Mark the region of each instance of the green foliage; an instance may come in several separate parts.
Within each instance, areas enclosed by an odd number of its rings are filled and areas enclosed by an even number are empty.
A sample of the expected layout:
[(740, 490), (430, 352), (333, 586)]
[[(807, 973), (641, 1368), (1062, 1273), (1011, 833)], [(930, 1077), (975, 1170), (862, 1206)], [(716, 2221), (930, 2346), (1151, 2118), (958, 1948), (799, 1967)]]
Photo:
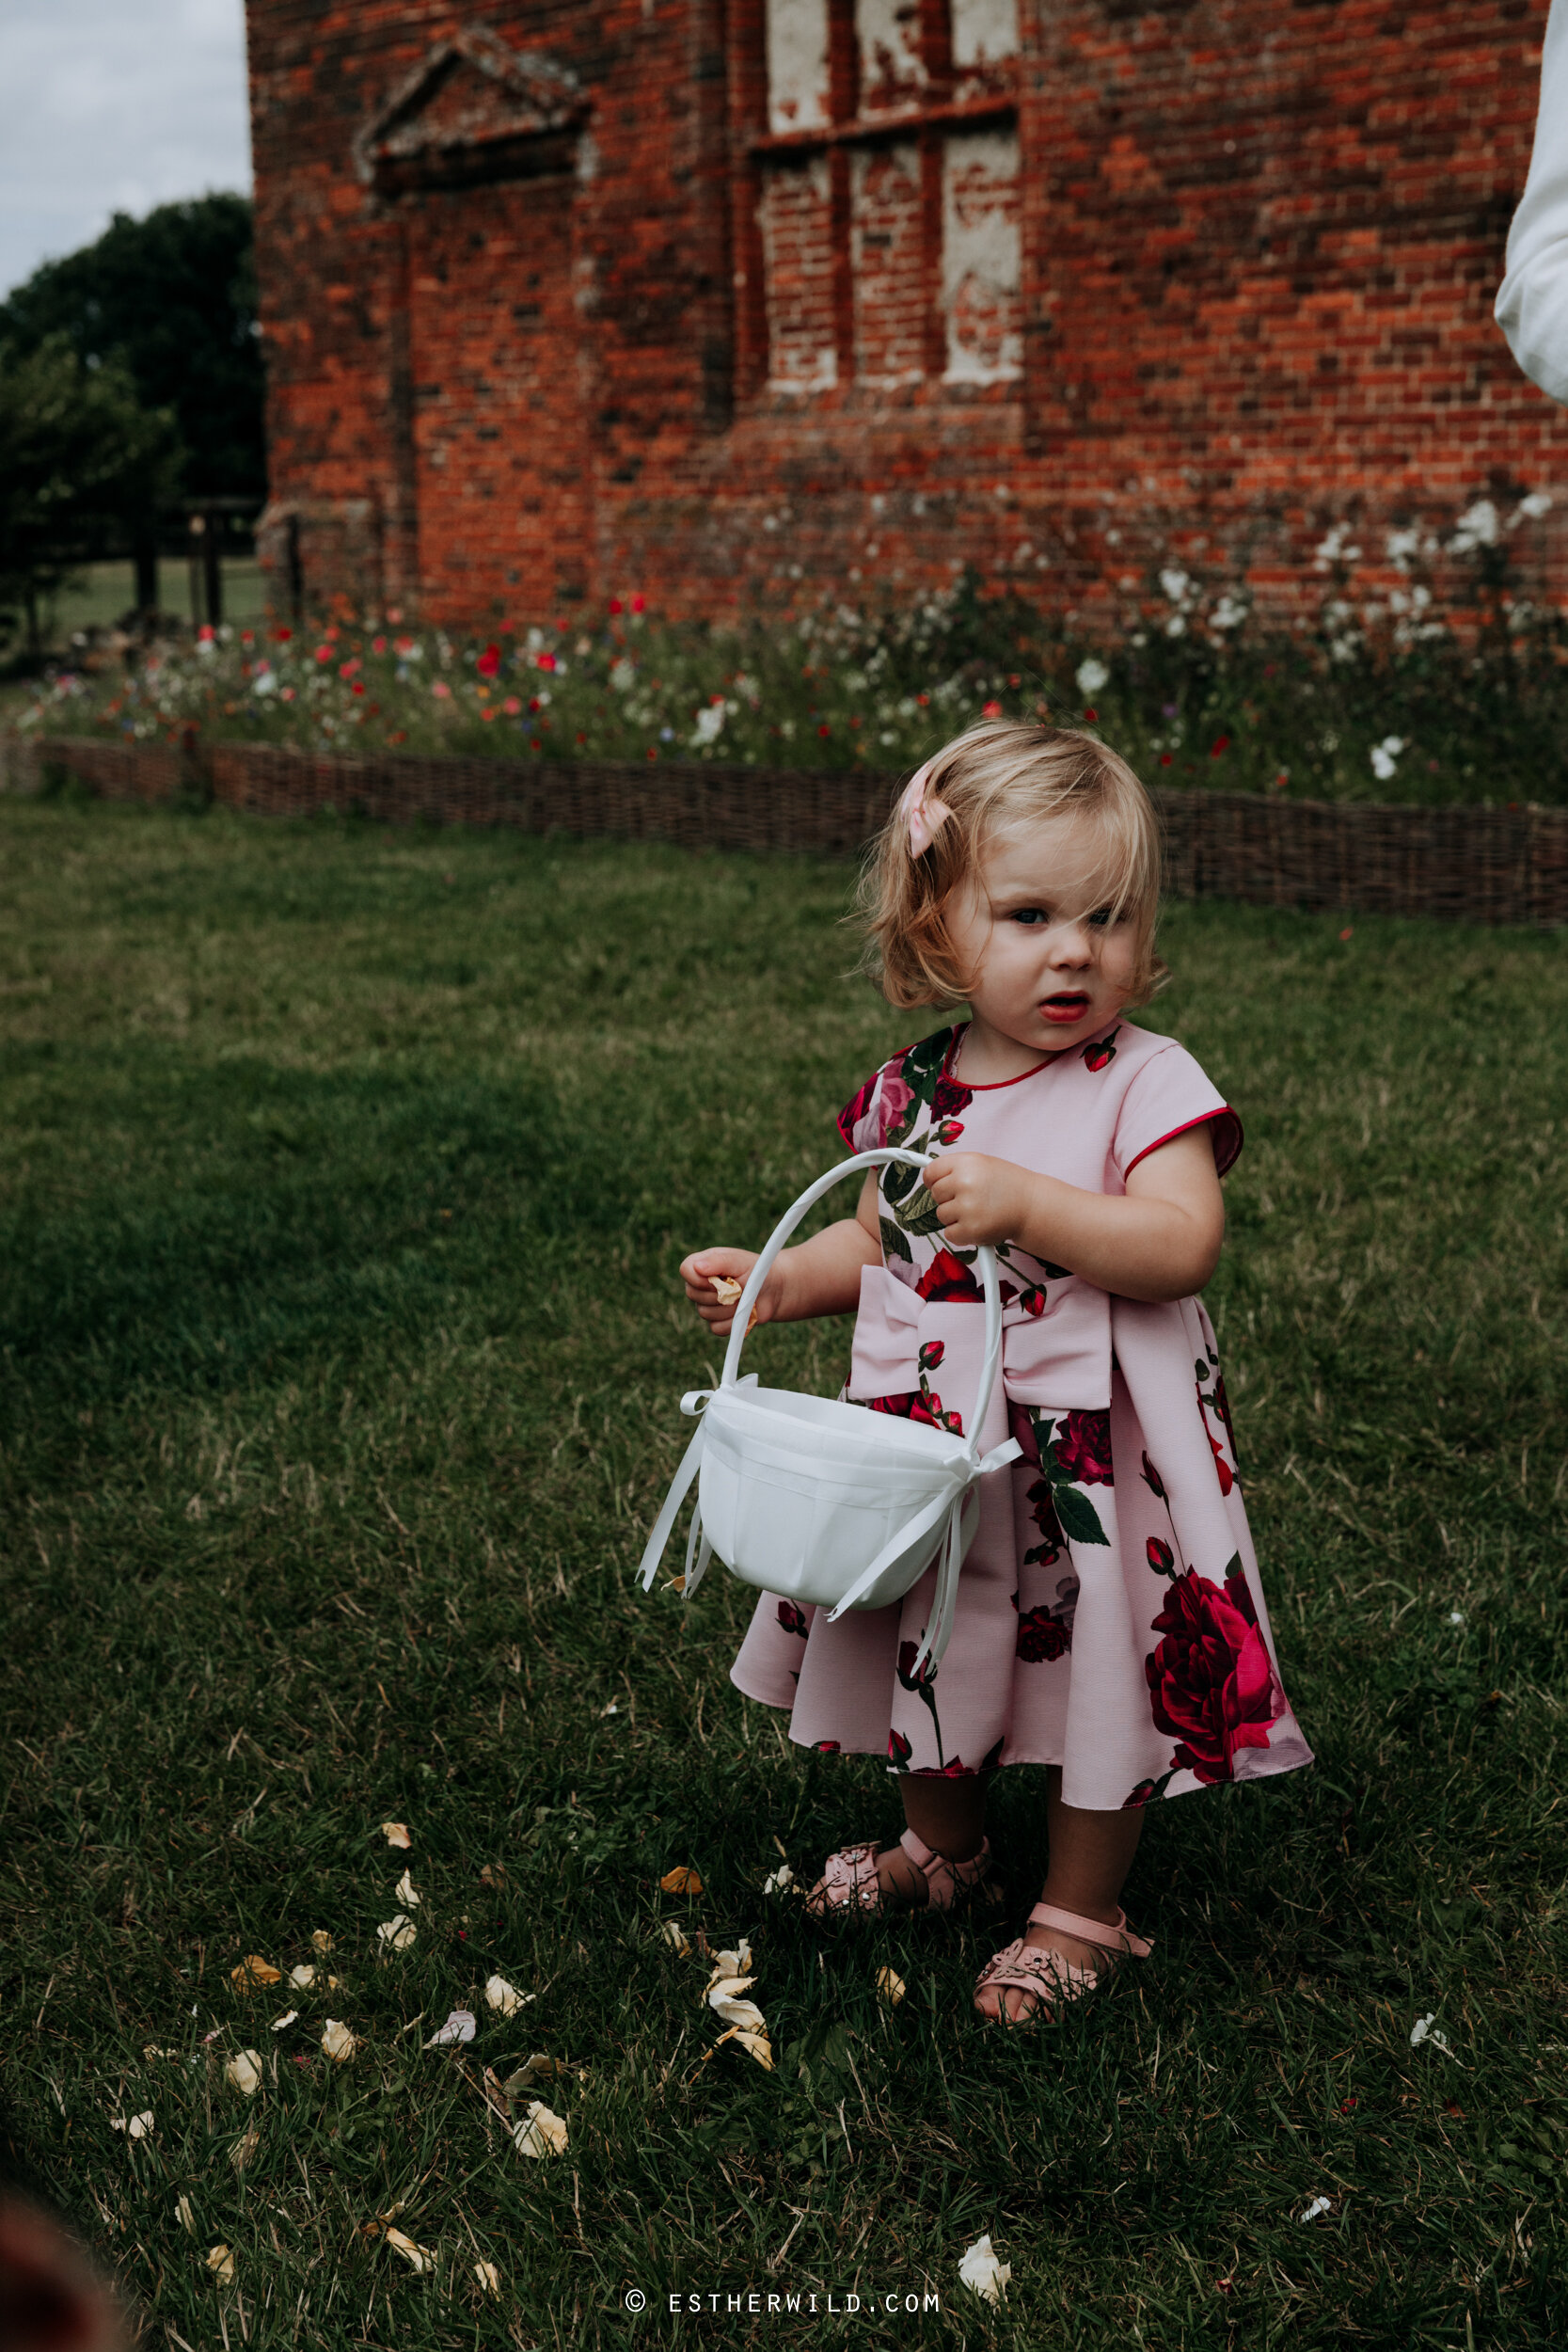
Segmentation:
[(24, 613), (29, 644), (40, 643), (40, 603), (54, 594), (102, 535), (122, 530), (150, 504), (168, 472), (172, 437), (168, 418), (143, 410), (124, 364), (116, 358), (89, 368), (61, 336), (52, 336), (28, 352), (0, 342), (0, 630)]
[[(20, 2134), (155, 2323), (188, 2344), (602, 2346), (664, 2339), (668, 2293), (941, 2293), (942, 2312), (879, 2319), (907, 2346), (1548, 2349), (1564, 2341), (1564, 1419), (1568, 978), (1555, 940), (1202, 906), (1174, 910), (1162, 941), (1177, 978), (1148, 1018), (1190, 1044), (1247, 1120), (1213, 1306), (1287, 1683), (1320, 1761), (1310, 1772), (1153, 1807), (1127, 1900), (1156, 1953), (1057, 2027), (1008, 2036), (972, 2015), (973, 1977), (1037, 1895), (1044, 1863), (1039, 1774), (1003, 1773), (992, 1824), (1009, 1891), (1002, 1925), (909, 1917), (820, 1931), (761, 1888), (783, 1846), (803, 1882), (833, 1845), (897, 1828), (898, 1800), (879, 1759), (803, 1756), (726, 1679), (750, 1597), (715, 1568), (689, 1610), (630, 1572), (688, 1432), (675, 1400), (708, 1376), (711, 1347), (676, 1295), (678, 1255), (705, 1240), (752, 1241), (832, 1152), (835, 1109), (911, 1025), (849, 977), (843, 868), (521, 838), (0, 802), (0, 1568), (6, 1611), (0, 2061)], [(753, 1948), (775, 2073), (716, 2042), (704, 1962), (663, 1938), (669, 1917)], [(587, 2069), (548, 2090), (571, 2135), (563, 2157), (520, 2159), (480, 2087), (538, 2051)], [(831, 1392), (848, 1335), (831, 1324), (758, 1334), (763, 1375)], [(995, 2312), (957, 2284), (958, 2257), (985, 2231), (1014, 2275)], [(341, 1979), (242, 1994), (229, 1973), (249, 1952)], [(423, 1899), (407, 1952), (377, 1943), (405, 1862)], [(721, 2309), (715, 2341), (774, 2345), (790, 2320)], [(415, 2276), (372, 2227), (400, 2204), (396, 2224), (438, 2261)], [(482, 2021), (466, 2054), (420, 2046), (456, 2006)], [(482, 1997), (493, 1970), (538, 1998), (507, 2023)], [(318, 2046), (328, 2014), (364, 2038), (341, 2070)], [(265, 2062), (254, 2103), (223, 2072), (247, 2046)], [(658, 1893), (673, 1863), (701, 1870), (701, 1896)], [(875, 1994), (882, 1963), (910, 1987), (894, 2010)], [(205, 2267), (214, 2243), (233, 2249), (232, 2289)], [(148, 2110), (153, 2134), (134, 2144), (111, 2122)]]
[(805, 770), (907, 770), (988, 713), (1098, 727), (1151, 784), (1338, 800), (1429, 803), (1568, 801), (1568, 622), (1517, 590), (1517, 536), (1542, 520), (1540, 497), (1502, 517), (1483, 501), (1445, 539), (1390, 532), (1380, 579), (1366, 578), (1362, 551), (1330, 533), (1296, 626), (1261, 619), (1241, 588), (1167, 566), (1123, 597), (1112, 636), (983, 590), (975, 579), (869, 610), (839, 605), (722, 624), (663, 624), (615, 601), (598, 625), (510, 629), (468, 640), (377, 622), (222, 632), (219, 643), (182, 652), (161, 649), (116, 681), (65, 677), (44, 687), (25, 724), (103, 728), (145, 739), (180, 732), (352, 752), (392, 749), (533, 762), (560, 757), (752, 763)]
[(264, 496), (263, 380), (258, 332), (250, 201), (238, 194), (216, 193), (157, 207), (139, 221), (119, 213), (93, 245), (44, 265), (0, 304), (0, 340), (27, 354), (62, 336), (87, 366), (120, 358), (146, 410), (170, 410), (179, 426), (182, 488), (193, 494)]

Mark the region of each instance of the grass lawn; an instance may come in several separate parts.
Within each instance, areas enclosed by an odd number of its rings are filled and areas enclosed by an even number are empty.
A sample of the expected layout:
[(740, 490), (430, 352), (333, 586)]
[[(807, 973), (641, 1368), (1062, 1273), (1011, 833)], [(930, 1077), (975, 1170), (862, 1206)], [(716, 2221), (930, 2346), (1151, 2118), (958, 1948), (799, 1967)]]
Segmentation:
[[(897, 1794), (876, 1760), (801, 1756), (726, 1680), (749, 1598), (717, 1569), (690, 1605), (634, 1587), (629, 1571), (688, 1431), (675, 1407), (712, 1353), (672, 1285), (683, 1248), (754, 1240), (833, 1149), (832, 1113), (910, 1024), (846, 977), (845, 868), (610, 846), (0, 802), (0, 1545), (6, 1597), (0, 2045), (10, 2129), (140, 2302), (159, 2345), (533, 2346), (696, 2340), (668, 2295), (721, 2295), (710, 2340), (814, 2344), (875, 2330), (827, 2307), (877, 2296), (879, 2340), (926, 2346), (1560, 2346), (1568, 2331), (1563, 1421), (1568, 963), (1554, 939), (1205, 907), (1174, 910), (1164, 941), (1177, 978), (1153, 1018), (1191, 1044), (1248, 1121), (1213, 1305), (1288, 1686), (1321, 1761), (1313, 1772), (1157, 1808), (1127, 1899), (1156, 1957), (1046, 2033), (982, 2027), (969, 1988), (998, 1935), (929, 1918), (821, 1932), (762, 1886), (783, 1851), (803, 1879), (833, 1844), (898, 1825)], [(664, 1937), (670, 1918), (722, 1947), (750, 1936), (776, 2071), (717, 2041), (705, 1961)], [(575, 2071), (532, 2086), (566, 2122), (564, 2153), (522, 2156), (483, 2090), (539, 2052)], [(1043, 1873), (1039, 1776), (1005, 1773), (994, 1814), (1018, 1923)], [(767, 1334), (755, 1360), (800, 1384), (835, 1385), (848, 1333), (825, 1326)], [(996, 2312), (958, 2283), (958, 2258), (985, 2232), (1013, 2275)], [(230, 1973), (250, 1954), (316, 1979), (242, 1990)], [(466, 2051), (421, 2046), (457, 2007), (481, 2020)], [(493, 1973), (535, 1998), (506, 2019), (483, 1997)], [(818, 2317), (767, 2315), (768, 2294), (818, 2296)], [(328, 2016), (360, 2038), (342, 2065), (320, 2047)], [(388, 2219), (436, 2261), (418, 2272), (376, 2226)], [(253, 2098), (225, 2073), (245, 2049), (261, 2054)], [(940, 2296), (941, 2311), (886, 2316), (890, 2294)], [(418, 1935), (394, 1952), (376, 1929), (402, 1912)], [(677, 1864), (701, 1873), (700, 1895), (659, 1892)], [(908, 1979), (901, 2006), (878, 2000), (884, 1963)]]

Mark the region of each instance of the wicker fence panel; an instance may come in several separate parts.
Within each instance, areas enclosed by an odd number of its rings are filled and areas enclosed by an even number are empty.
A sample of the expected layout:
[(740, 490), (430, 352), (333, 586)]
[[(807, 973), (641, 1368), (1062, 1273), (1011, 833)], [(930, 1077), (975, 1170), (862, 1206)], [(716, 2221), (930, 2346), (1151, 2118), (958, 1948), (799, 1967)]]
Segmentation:
[[(11, 789), (38, 789), (51, 771), (67, 771), (103, 797), (157, 802), (199, 792), (236, 809), (295, 817), (329, 807), (391, 825), (420, 820), (669, 842), (683, 847), (852, 857), (883, 819), (899, 779), (885, 775), (762, 770), (742, 765), (434, 758), (389, 755), (349, 759), (268, 745), (217, 744), (198, 755), (173, 746), (55, 737), (11, 748), (1, 780)], [(1166, 835), (1168, 884), (1175, 897), (1227, 898), (1256, 905), (1356, 911), (1548, 928), (1568, 923), (1568, 809), (1397, 806), (1308, 803), (1244, 794), (1155, 792)]]

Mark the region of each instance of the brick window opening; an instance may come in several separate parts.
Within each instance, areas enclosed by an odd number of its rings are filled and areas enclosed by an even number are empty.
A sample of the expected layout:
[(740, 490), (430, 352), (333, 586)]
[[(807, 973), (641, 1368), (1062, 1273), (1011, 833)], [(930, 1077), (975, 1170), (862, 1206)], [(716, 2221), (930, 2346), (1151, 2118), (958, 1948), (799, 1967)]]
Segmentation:
[(924, 385), (979, 387), (1017, 381), (1022, 362), (1017, 92), (1018, 0), (756, 0), (742, 15), (735, 119), (744, 161), (736, 190), (742, 389), (808, 397), (858, 384), (879, 390)]

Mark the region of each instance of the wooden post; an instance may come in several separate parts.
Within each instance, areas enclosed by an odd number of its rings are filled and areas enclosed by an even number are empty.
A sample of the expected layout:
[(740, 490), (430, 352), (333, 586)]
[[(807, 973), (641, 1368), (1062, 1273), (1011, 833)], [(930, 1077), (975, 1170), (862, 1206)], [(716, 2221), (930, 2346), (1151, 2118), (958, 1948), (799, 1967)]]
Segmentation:
[(202, 607), (202, 541), (205, 531), (205, 517), (194, 512), (188, 518), (187, 554), (190, 609), (193, 633), (201, 627), (204, 616)]
[(223, 618), (222, 554), (223, 548), (224, 516), (221, 512), (209, 512), (205, 518), (206, 528), (203, 536), (206, 619), (216, 629)]

